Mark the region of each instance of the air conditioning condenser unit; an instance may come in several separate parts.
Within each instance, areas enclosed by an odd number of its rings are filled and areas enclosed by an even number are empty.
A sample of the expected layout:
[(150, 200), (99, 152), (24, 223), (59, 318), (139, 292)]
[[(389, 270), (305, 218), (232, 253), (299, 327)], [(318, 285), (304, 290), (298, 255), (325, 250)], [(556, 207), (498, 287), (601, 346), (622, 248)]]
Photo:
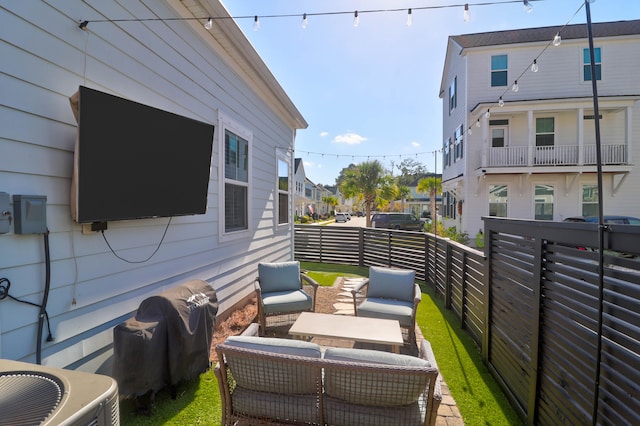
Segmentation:
[(0, 359), (0, 425), (31, 425), (100, 426), (119, 425), (119, 403), (117, 382), (109, 376), (56, 368), (16, 361)]

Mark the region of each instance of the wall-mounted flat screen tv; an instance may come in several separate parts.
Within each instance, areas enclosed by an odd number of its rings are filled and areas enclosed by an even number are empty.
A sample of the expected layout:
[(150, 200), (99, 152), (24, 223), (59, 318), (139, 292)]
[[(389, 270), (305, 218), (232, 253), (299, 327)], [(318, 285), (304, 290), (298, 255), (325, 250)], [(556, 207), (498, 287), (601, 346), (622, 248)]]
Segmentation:
[(213, 125), (175, 114), (82, 86), (80, 86), (77, 98), (78, 137), (75, 150), (71, 205), (72, 216), (77, 223), (87, 223), (144, 218), (202, 214), (206, 213), (214, 130)]

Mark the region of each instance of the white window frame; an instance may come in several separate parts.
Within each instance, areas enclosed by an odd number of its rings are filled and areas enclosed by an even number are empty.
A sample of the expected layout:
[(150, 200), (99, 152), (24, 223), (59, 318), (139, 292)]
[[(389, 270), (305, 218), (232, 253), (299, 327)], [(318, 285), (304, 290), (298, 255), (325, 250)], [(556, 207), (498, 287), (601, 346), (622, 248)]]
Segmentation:
[[(595, 200), (596, 201), (585, 202), (584, 197), (584, 191), (585, 187), (590, 187), (594, 188), (597, 193), (598, 190), (597, 183), (584, 182), (580, 186), (579, 196), (580, 210), (579, 215), (587, 216), (596, 215), (599, 208), (599, 203), (598, 198), (600, 195), (599, 193)], [(584, 208), (585, 204), (592, 205), (590, 206), (595, 206), (595, 214), (585, 214)]]
[[(592, 84), (591, 80), (586, 80), (584, 77), (584, 68), (591, 65), (589, 60), (589, 64), (584, 62), (584, 55), (585, 51), (589, 51), (589, 47), (582, 47), (581, 54), (581, 64), (580, 71), (581, 75), (580, 80), (583, 84), (591, 85)], [(600, 65), (600, 79), (597, 79), (597, 81), (603, 81), (603, 48), (599, 46), (594, 46), (594, 50), (598, 49), (600, 52), (600, 62), (595, 62), (596, 66)]]
[[(533, 196), (533, 220), (555, 220), (556, 216), (556, 195), (557, 189), (555, 184), (550, 182), (537, 182), (533, 184), (532, 192)], [(545, 202), (541, 204), (552, 204), (552, 219), (536, 219), (536, 208), (537, 204), (539, 204), (536, 200), (536, 188), (540, 186), (547, 186), (553, 188), (552, 199), (552, 203), (547, 203)]]
[[(275, 203), (275, 209), (274, 222), (277, 229), (290, 229), (291, 225), (293, 221), (292, 210), (293, 189), (291, 184), (294, 180), (294, 176), (292, 170), (294, 166), (291, 160), (291, 155), (286, 148), (276, 148), (276, 175), (275, 192), (276, 196)], [(283, 162), (287, 164), (288, 183), (288, 187), (287, 191), (281, 190), (279, 186), (280, 170), (280, 162)], [(280, 195), (283, 195), (286, 194), (288, 199), (287, 206), (287, 222), (280, 223)]]
[[(219, 235), (219, 241), (223, 242), (249, 238), (252, 234), (253, 224), (252, 211), (253, 199), (252, 195), (253, 191), (252, 179), (253, 143), (253, 135), (251, 131), (220, 111), (218, 115), (217, 143), (219, 151), (218, 169), (219, 181), (219, 188), (218, 209), (219, 219), (218, 223)], [(225, 178), (225, 135), (227, 130), (246, 140), (248, 144), (248, 159), (247, 182), (245, 183)], [(246, 185), (247, 191), (247, 229), (237, 230), (227, 232), (225, 228), (225, 187), (226, 183), (232, 183), (238, 185)]]
[(457, 107), (457, 76), (455, 76), (449, 88), (449, 113), (451, 116), (451, 114)]
[[(487, 200), (488, 216), (497, 217), (509, 217), (509, 198), (510, 188), (507, 183), (493, 183), (488, 185)], [(506, 204), (506, 211), (505, 216), (491, 215), (491, 187), (502, 186), (506, 187), (507, 192), (506, 203), (493, 203), (496, 204)]]

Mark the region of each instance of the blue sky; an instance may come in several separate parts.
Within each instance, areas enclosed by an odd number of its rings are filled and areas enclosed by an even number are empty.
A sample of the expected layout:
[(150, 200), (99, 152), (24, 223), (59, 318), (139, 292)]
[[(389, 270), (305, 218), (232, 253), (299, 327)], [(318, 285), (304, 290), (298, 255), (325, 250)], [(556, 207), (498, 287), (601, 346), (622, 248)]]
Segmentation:
[[(303, 160), (307, 177), (315, 183), (333, 185), (340, 171), (349, 164), (378, 159), (389, 169), (409, 157), (424, 164), (430, 172), (441, 172), (441, 154), (433, 155), (442, 145), (442, 102), (439, 91), (448, 36), (488, 31), (585, 23), (586, 15), (582, 0), (530, 0), (533, 10), (526, 14), (522, 2), (481, 6), (473, 3), (501, 3), (509, 0), (395, 0), (221, 0), (232, 16), (259, 16), (260, 29), (255, 32), (253, 18), (236, 20), (240, 27), (309, 124), (307, 129), (299, 130), (296, 139), (296, 157)], [(591, 3), (592, 22), (640, 19), (640, 0), (598, 0)], [(349, 13), (308, 17), (307, 29), (301, 26), (301, 14), (349, 12)], [(463, 21), (463, 4), (469, 2), (470, 21)], [(353, 26), (354, 10), (359, 10), (360, 25)], [(406, 26), (408, 8), (412, 8), (412, 26)], [(364, 11), (405, 9), (397, 12), (368, 13)], [(300, 16), (270, 18), (266, 15), (300, 15)], [(421, 7), (434, 9), (415, 10)]]

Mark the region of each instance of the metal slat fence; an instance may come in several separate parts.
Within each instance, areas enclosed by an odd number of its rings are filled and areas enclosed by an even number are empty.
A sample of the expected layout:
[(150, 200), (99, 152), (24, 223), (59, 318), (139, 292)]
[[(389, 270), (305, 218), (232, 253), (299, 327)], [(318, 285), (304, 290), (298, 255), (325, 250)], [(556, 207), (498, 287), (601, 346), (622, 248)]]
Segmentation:
[[(381, 229), (299, 225), (295, 229), (295, 258), (299, 260), (368, 266), (372, 265), (414, 269), (418, 279), (432, 287), (479, 345), (487, 365), (528, 424), (640, 424), (640, 243), (640, 226), (612, 225), (605, 228), (606, 243), (603, 288), (602, 334), (598, 337), (599, 305), (598, 227), (594, 224), (545, 222), (484, 217), (486, 244), (484, 253), (431, 234)], [(595, 378), (596, 362), (600, 359), (600, 376)], [(602, 343), (600, 354), (596, 353), (599, 339)], [(593, 409), (597, 407), (597, 419), (592, 419)]]

